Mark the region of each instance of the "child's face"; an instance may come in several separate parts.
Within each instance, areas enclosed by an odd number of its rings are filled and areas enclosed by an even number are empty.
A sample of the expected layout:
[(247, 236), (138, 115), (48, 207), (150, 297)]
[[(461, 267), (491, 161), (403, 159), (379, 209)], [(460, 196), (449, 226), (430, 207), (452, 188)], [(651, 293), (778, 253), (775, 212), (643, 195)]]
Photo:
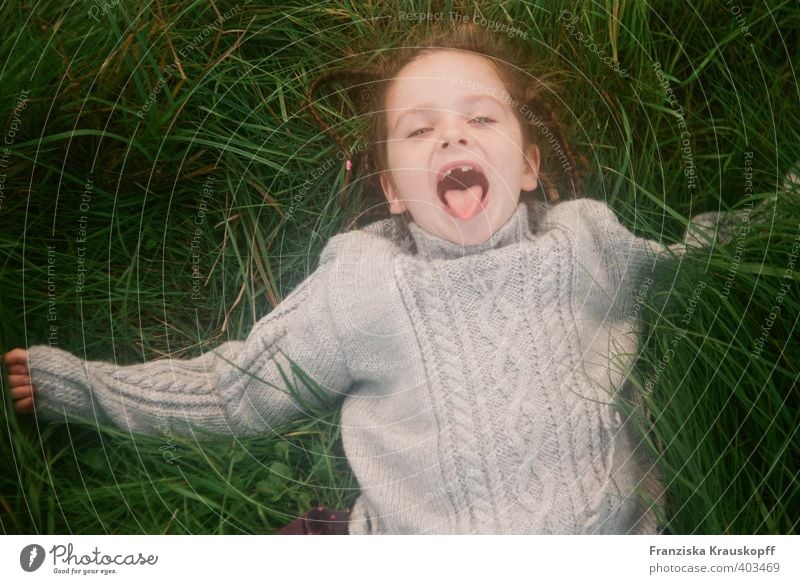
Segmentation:
[[(470, 245), (483, 242), (507, 222), (518, 206), (521, 191), (534, 190), (537, 186), (539, 154), (535, 146), (523, 149), (523, 133), (503, 83), (488, 59), (471, 53), (443, 50), (422, 56), (405, 66), (391, 84), (386, 97), (388, 171), (383, 172), (380, 179), (392, 213), (402, 213), (407, 210), (418, 225), (430, 233), (455, 243)], [(445, 174), (454, 164), (457, 169), (445, 179)], [(478, 172), (462, 171), (470, 166)]]

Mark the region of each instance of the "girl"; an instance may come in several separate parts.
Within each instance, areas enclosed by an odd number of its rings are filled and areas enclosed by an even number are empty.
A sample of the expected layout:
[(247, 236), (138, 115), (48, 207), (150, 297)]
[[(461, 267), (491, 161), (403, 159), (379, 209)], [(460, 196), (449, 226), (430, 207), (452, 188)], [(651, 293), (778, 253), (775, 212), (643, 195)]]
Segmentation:
[[(290, 532), (321, 531), (358, 534), (440, 533), (657, 533), (661, 486), (617, 405), (637, 346), (634, 299), (640, 282), (670, 255), (663, 246), (632, 236), (601, 201), (581, 198), (574, 158), (550, 106), (547, 87), (509, 64), (519, 58), (477, 28), (466, 27), (395, 54), (381, 66), (382, 81), (370, 85), (373, 121), (362, 171), (376, 179), (393, 215), (332, 237), (322, 253), (317, 269), (252, 329), (246, 340), (228, 342), (194, 360), (159, 360), (130, 366), (84, 361), (56, 347), (36, 346), (6, 354), (15, 409), (55, 419), (74, 414), (155, 434), (166, 420), (174, 431), (187, 434), (202, 430), (248, 437), (303, 412), (303, 401), (341, 397), (343, 446), (362, 491), (350, 513), (317, 509), (288, 528)], [(676, 251), (708, 239), (689, 235)], [(557, 185), (567, 185), (570, 199), (559, 203)], [(297, 401), (286, 393), (287, 382), (297, 387)], [(717, 217), (708, 213), (698, 223), (713, 224)]]

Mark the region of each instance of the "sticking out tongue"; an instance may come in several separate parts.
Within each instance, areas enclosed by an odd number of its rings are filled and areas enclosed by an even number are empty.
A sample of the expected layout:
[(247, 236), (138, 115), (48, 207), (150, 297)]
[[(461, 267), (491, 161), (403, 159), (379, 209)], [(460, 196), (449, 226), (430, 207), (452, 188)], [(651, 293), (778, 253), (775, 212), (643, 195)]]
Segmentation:
[(481, 203), (484, 191), (481, 185), (475, 185), (463, 190), (454, 189), (448, 190), (444, 193), (444, 197), (447, 203), (448, 212), (462, 221), (466, 221), (474, 217), (482, 211), (483, 207)]
[(468, 221), (483, 211), (489, 186), (486, 176), (479, 170), (471, 165), (466, 164), (462, 167), (453, 168), (443, 175), (437, 185), (437, 191), (445, 209), (451, 216), (462, 221)]

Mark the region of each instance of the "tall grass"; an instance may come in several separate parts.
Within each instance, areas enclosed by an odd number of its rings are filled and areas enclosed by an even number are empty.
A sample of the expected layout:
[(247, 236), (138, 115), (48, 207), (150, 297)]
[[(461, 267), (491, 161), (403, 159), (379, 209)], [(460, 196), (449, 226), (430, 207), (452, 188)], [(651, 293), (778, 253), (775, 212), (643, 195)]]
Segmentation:
[[(14, 1), (3, 4), (0, 123), (5, 138), (15, 128), (3, 166), (0, 350), (48, 342), (51, 324), (57, 325), (57, 345), (86, 358), (132, 363), (166, 356), (189, 357), (223, 340), (240, 338), (314, 268), (319, 251), (359, 205), (358, 182), (346, 210), (337, 206), (343, 175), (334, 144), (314, 126), (304, 108), (305, 87), (326, 67), (363, 63), (362, 39), (378, 37), (385, 46), (419, 21), (400, 18), (400, 12), (476, 13), (463, 2), (326, 3), (125, 2), (92, 19), (89, 4), (42, 1), (34, 6)], [(772, 193), (800, 154), (799, 94), (793, 64), (800, 62), (800, 8), (790, 2), (739, 7), (717, 2), (640, 3), (606, 0), (586, 4), (573, 2), (482, 3), (479, 16), (522, 32), (533, 56), (557, 64), (568, 81), (562, 96), (577, 147), (589, 158), (588, 195), (608, 202), (633, 232), (667, 243), (679, 240), (687, 218), (702, 211), (740, 209)], [(782, 192), (773, 211), (741, 237), (689, 255), (662, 275), (647, 302), (642, 350), (634, 377), (651, 416), (638, 420), (669, 484), (668, 531), (675, 533), (795, 533), (798, 524), (798, 386), (798, 269), (784, 279), (800, 230), (800, 207)], [(299, 419), (262, 438), (242, 441), (143, 437), (87, 424), (38, 424), (34, 418), (14, 416), (7, 398), (2, 401), (0, 524), (4, 533), (270, 533), (317, 502), (338, 508), (351, 503), (358, 490), (341, 451), (336, 412)], [(328, 104), (326, 117), (356, 137), (358, 124)], [(788, 285), (762, 345), (756, 345), (784, 284)], [(622, 78), (602, 58), (601, 49), (629, 73)], [(698, 303), (693, 298), (699, 282), (706, 282)], [(675, 355), (661, 366), (670, 347)]]

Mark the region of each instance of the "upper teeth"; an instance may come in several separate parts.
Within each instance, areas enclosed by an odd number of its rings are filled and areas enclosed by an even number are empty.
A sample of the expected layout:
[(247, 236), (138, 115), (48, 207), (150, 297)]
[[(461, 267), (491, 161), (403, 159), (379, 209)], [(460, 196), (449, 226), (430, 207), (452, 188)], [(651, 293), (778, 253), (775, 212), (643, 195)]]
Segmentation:
[[(474, 167), (467, 165), (465, 165), (459, 168), (462, 172), (466, 172), (474, 169)], [(455, 167), (450, 169), (444, 175), (448, 175), (458, 168), (459, 167)]]

